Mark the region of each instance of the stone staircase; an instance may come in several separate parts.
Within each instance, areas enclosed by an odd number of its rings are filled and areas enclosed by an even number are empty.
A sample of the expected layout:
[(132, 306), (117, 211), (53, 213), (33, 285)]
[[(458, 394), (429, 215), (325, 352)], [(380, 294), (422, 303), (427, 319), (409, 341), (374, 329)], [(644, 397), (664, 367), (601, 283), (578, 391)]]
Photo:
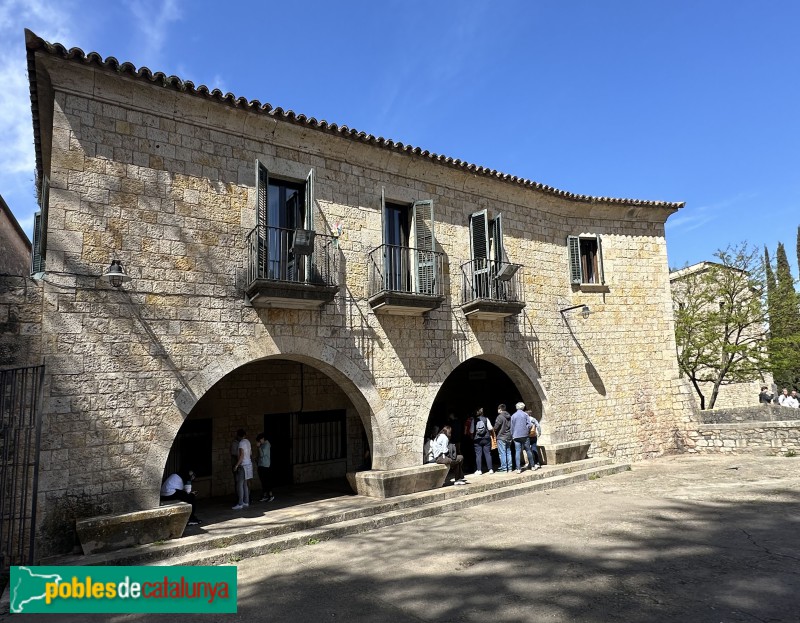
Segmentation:
[(453, 486), (386, 499), (374, 499), (361, 496), (342, 497), (297, 507), (276, 510), (254, 518), (237, 517), (209, 526), (206, 533), (101, 554), (52, 558), (40, 563), (51, 565), (198, 565), (231, 564), (248, 557), (252, 557), (410, 521), (493, 501), (564, 486), (630, 470), (630, 463), (614, 463), (610, 459), (594, 458), (559, 465), (547, 466), (535, 472), (487, 475), (470, 478), (469, 486), (459, 487)]

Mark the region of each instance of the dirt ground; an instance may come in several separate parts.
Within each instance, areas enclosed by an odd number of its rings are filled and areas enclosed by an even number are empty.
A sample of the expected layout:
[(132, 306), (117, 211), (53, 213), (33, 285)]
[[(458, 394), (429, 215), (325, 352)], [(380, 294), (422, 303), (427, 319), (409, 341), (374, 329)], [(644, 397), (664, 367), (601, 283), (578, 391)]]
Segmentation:
[[(679, 456), (635, 464), (633, 471), (551, 491), (536, 493), (239, 562), (239, 613), (235, 615), (152, 615), (145, 619), (128, 616), (58, 618), (62, 621), (175, 621), (364, 622), (459, 621), (487, 623), (545, 622), (800, 622), (800, 458)], [(12, 619), (21, 623), (34, 618), (15, 614)]]

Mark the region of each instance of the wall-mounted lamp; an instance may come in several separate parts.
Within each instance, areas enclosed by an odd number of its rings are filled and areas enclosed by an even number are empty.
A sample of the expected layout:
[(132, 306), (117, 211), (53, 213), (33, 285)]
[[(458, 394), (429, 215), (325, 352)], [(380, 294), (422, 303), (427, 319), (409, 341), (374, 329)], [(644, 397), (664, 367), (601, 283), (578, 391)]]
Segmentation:
[(118, 288), (125, 282), (130, 281), (131, 277), (125, 272), (120, 260), (112, 260), (111, 265), (101, 277), (102, 280), (110, 283), (113, 287)]
[(558, 310), (562, 315), (569, 311), (577, 309), (582, 309), (580, 313), (583, 319), (587, 319), (590, 315), (591, 311), (588, 305), (584, 304), (575, 305), (564, 309)]

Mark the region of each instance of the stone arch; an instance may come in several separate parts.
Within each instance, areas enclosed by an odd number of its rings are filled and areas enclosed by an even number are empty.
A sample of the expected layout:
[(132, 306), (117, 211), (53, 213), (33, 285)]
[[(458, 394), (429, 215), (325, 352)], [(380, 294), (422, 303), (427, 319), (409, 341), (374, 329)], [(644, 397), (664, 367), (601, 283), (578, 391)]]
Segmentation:
[[(461, 352), (455, 352), (440, 365), (431, 379), (431, 385), (425, 400), (429, 411), (433, 404), (439, 391), (446, 380), (455, 370), (459, 366), (470, 359), (477, 358), (485, 360), (497, 366), (509, 377), (520, 390), (523, 396), (535, 396), (540, 401), (542, 418), (546, 413), (548, 406), (546, 393), (540, 382), (540, 376), (535, 366), (526, 358), (518, 356), (516, 351), (508, 347), (505, 343), (493, 341), (483, 341), (471, 340)], [(425, 411), (417, 423), (416, 429), (421, 443), (424, 436), (429, 412)]]
[(253, 362), (266, 359), (279, 358), (306, 364), (323, 372), (338, 384), (351, 401), (360, 416), (371, 445), (373, 469), (389, 469), (397, 452), (387, 409), (369, 377), (354, 361), (338, 350), (314, 340), (293, 336), (284, 337), (276, 336), (269, 340), (257, 340), (237, 348), (232, 354), (217, 359), (186, 381), (185, 387), (175, 397), (176, 406), (160, 422), (158, 440), (154, 439), (149, 449), (146, 461), (145, 488), (151, 482), (157, 482), (159, 486), (164, 463), (180, 427), (188, 414), (200, 398), (219, 381), (234, 370)]

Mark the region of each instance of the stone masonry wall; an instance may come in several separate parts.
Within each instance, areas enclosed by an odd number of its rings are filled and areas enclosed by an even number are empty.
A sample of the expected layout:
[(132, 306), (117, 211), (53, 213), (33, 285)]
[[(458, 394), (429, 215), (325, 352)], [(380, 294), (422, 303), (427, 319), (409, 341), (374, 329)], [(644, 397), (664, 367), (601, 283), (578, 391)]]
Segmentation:
[[(367, 427), (376, 469), (419, 465), (428, 411), (446, 375), (470, 357), (486, 357), (512, 377), (523, 393), (539, 400), (553, 440), (592, 439), (593, 454), (632, 459), (649, 458), (676, 447), (685, 404), (673, 398), (678, 383), (664, 229), (669, 209), (572, 200), (433, 163), (422, 157), (394, 152), (44, 55), (37, 60), (49, 72), (54, 92), (47, 270), (64, 273), (61, 287), (44, 284), (43, 349), (48, 359), (49, 388), (43, 443), (49, 458), (39, 479), (44, 510), (42, 552), (65, 548), (57, 533), (68, 517), (155, 506), (166, 454), (184, 417), (227, 374), (259, 358), (288, 358), (314, 366), (335, 381)], [(343, 283), (336, 300), (318, 311), (256, 310), (244, 304), (243, 286), (246, 263), (245, 237), (255, 224), (254, 161), (259, 158), (274, 176), (302, 180), (312, 167), (316, 175), (317, 230), (328, 231), (337, 220), (345, 226), (340, 242)], [(445, 306), (423, 317), (375, 316), (366, 301), (366, 252), (381, 244), (380, 189), (390, 201), (435, 200), (437, 246), (446, 254)], [(526, 309), (506, 322), (467, 321), (460, 309), (460, 264), (469, 259), (468, 215), (484, 207), (503, 215), (506, 248), (511, 262), (523, 263)], [(606, 287), (572, 287), (568, 279), (567, 235), (602, 234)], [(117, 291), (96, 278), (113, 258), (122, 260), (133, 280)], [(585, 302), (594, 310), (588, 320), (557, 310)]]
[(12, 368), (41, 364), (42, 287), (27, 276), (0, 275), (0, 368)]

